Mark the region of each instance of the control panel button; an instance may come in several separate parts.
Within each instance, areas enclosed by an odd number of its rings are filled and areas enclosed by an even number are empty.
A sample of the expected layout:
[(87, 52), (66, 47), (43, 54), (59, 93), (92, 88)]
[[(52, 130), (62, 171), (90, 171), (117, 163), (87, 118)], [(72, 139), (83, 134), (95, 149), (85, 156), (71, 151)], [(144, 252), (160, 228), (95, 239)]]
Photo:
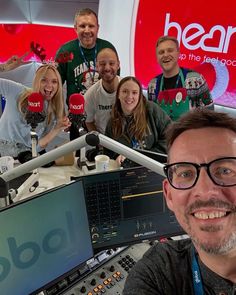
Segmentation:
[(80, 290), (81, 293), (85, 293), (86, 291), (86, 287), (84, 286), (82, 286)]
[(104, 271), (100, 274), (100, 278), (104, 279), (106, 276), (105, 272)]

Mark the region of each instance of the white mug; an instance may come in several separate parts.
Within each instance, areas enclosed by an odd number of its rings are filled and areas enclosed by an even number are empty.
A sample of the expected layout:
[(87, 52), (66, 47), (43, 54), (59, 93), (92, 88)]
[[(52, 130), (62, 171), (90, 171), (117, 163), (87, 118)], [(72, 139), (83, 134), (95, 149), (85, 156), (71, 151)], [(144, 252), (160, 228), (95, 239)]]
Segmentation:
[(104, 155), (97, 155), (95, 158), (96, 170), (100, 172), (100, 171), (102, 172), (103, 171), (107, 171), (109, 168), (109, 164), (110, 158), (108, 156)]
[(0, 174), (4, 174), (2, 173), (12, 170), (14, 167), (14, 161), (13, 157), (9, 156), (2, 156), (4, 157), (0, 157)]

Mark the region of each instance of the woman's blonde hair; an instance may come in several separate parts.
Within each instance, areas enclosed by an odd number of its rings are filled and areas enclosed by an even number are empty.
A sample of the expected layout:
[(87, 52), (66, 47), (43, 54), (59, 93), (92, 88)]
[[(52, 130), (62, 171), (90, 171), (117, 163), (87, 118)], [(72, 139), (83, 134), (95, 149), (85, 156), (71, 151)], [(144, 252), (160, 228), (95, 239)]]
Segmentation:
[(131, 123), (129, 125), (129, 134), (141, 143), (144, 138), (147, 134), (149, 129), (148, 130), (147, 118), (146, 99), (142, 92), (142, 87), (139, 81), (135, 77), (131, 76), (127, 76), (121, 80), (118, 86), (116, 94), (116, 100), (112, 110), (111, 116), (112, 124), (113, 138), (117, 140), (121, 135), (125, 133), (126, 124), (125, 123), (126, 119), (121, 107), (119, 96), (121, 87), (124, 83), (128, 81), (132, 81), (136, 83), (139, 87), (139, 100), (137, 105), (133, 111)]
[(19, 96), (18, 101), (18, 108), (19, 110), (22, 114), (24, 116), (26, 112), (28, 104), (28, 97), (31, 93), (40, 91), (40, 85), (41, 81), (49, 69), (53, 71), (55, 74), (57, 78), (58, 82), (58, 88), (53, 98), (48, 102), (47, 117), (47, 124), (50, 124), (52, 121), (54, 115), (56, 119), (58, 119), (62, 118), (65, 114), (65, 107), (63, 93), (61, 78), (61, 77), (58, 71), (54, 65), (46, 64), (42, 64), (36, 71), (35, 76), (33, 82), (32, 89), (27, 89)]

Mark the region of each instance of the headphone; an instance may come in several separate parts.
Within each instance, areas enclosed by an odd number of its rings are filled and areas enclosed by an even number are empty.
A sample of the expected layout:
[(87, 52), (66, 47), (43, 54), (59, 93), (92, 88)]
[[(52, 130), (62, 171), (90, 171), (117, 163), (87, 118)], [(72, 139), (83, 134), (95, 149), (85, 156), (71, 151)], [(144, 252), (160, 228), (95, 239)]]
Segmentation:
[[(19, 162), (22, 164), (26, 162), (31, 160), (32, 158), (32, 152), (29, 150), (21, 152), (20, 152), (17, 157)], [(42, 167), (46, 168), (50, 167), (56, 163), (53, 161), (51, 162), (50, 162), (42, 166)], [(39, 152), (39, 155), (41, 155), (47, 152), (44, 150), (43, 150)]]
[(100, 148), (97, 146), (95, 146), (97, 147), (86, 151), (86, 157), (89, 162), (93, 162), (95, 161), (95, 157), (100, 154), (102, 154), (102, 151), (98, 149)]
[(32, 152), (28, 150), (27, 151), (23, 151), (19, 153), (17, 157), (19, 162), (22, 164), (32, 159)]

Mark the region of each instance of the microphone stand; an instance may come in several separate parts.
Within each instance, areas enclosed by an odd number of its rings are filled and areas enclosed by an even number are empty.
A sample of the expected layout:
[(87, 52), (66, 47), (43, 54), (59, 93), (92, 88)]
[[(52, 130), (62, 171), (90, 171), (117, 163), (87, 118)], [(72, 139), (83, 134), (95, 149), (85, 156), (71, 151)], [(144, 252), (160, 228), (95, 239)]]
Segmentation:
[[(78, 168), (79, 167), (82, 171), (83, 166), (86, 166), (86, 148), (85, 146), (81, 148), (80, 151), (80, 155), (77, 161)], [(82, 125), (79, 129), (79, 136), (83, 136), (83, 135), (87, 134), (87, 132), (83, 127)]]
[[(34, 168), (30, 175), (27, 179), (17, 190), (16, 194), (14, 195), (12, 195), (12, 190), (8, 191), (10, 192), (10, 199), (11, 203), (14, 199), (14, 202), (19, 201), (22, 195), (23, 194), (27, 192), (31, 192), (35, 190), (39, 185), (39, 173), (37, 167), (35, 170)], [(30, 124), (31, 126), (31, 132), (30, 130), (31, 139), (32, 159), (36, 158), (38, 156), (37, 149), (38, 140), (38, 136), (36, 132), (37, 122), (36, 124), (35, 122)]]
[[(7, 188), (8, 192), (8, 195), (3, 204), (0, 199), (0, 208), (3, 206), (7, 206), (14, 202), (15, 202), (19, 201), (23, 194), (34, 191), (38, 186), (39, 184), (39, 175), (38, 170), (37, 168), (32, 171), (30, 176), (16, 189), (9, 189), (9, 183)], [(38, 136), (36, 132), (36, 129), (37, 125), (35, 122), (30, 124), (32, 126), (31, 127), (30, 133), (31, 137), (32, 160), (38, 156), (37, 152)]]
[(37, 148), (38, 140), (38, 136), (35, 130), (36, 127), (33, 126), (33, 124), (31, 124), (31, 132), (30, 130), (31, 140), (32, 154), (32, 158), (38, 157), (37, 156)]
[[(69, 119), (74, 123), (79, 133), (79, 137), (83, 136), (83, 135), (87, 134), (87, 131), (85, 127), (84, 127), (85, 125), (86, 115), (82, 114), (76, 114), (70, 113), (69, 115)], [(79, 152), (80, 153), (77, 162), (78, 167), (82, 170), (85, 165), (86, 167), (86, 148), (85, 146), (81, 148)]]

